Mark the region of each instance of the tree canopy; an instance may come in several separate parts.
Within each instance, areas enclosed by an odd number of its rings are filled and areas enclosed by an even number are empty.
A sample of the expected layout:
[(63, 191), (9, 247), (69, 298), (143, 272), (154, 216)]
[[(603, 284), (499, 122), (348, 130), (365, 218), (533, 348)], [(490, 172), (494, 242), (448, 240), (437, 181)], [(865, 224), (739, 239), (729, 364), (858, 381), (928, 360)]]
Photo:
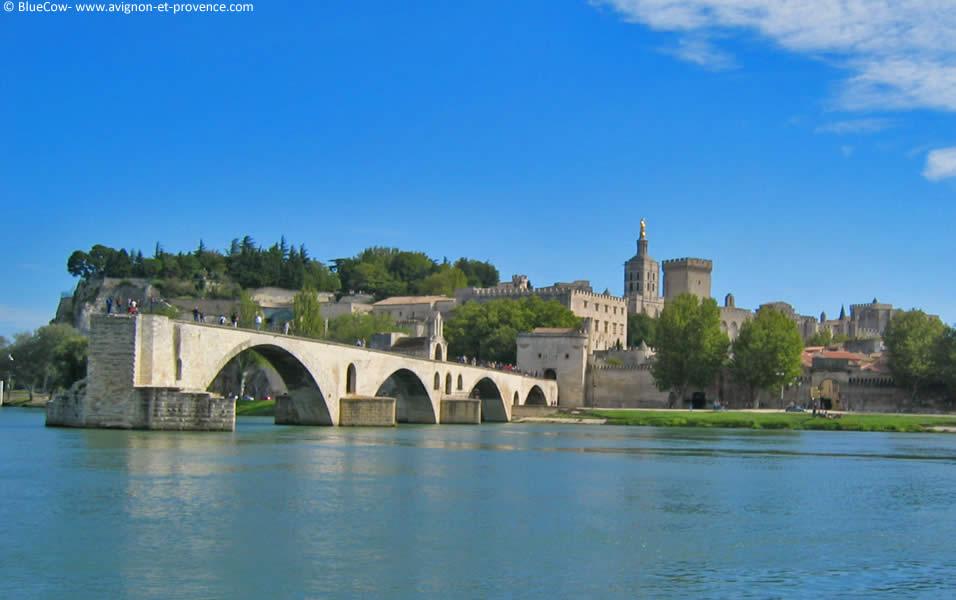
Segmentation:
[(642, 342), (653, 348), (655, 345), (655, 338), (658, 320), (644, 313), (633, 314), (628, 315), (627, 330), (627, 346), (632, 348), (640, 346)]
[(750, 392), (750, 398), (754, 408), (759, 408), (756, 390), (779, 390), (783, 386), (791, 383), (801, 374), (801, 356), (803, 348), (802, 338), (795, 322), (779, 310), (768, 307), (759, 310), (754, 319), (744, 323), (733, 345), (733, 356), (730, 367), (735, 379), (747, 385)]
[(35, 390), (54, 391), (67, 388), (77, 381), (86, 376), (86, 361), (88, 350), (88, 340), (73, 327), (65, 324), (55, 324), (42, 327), (32, 333), (21, 333), (16, 335), (14, 341), (0, 350), (3, 372), (17, 384), (30, 391), (31, 398)]
[(513, 364), (516, 360), (516, 350), (517, 334), (539, 327), (560, 327), (577, 328), (581, 326), (581, 320), (556, 300), (545, 301), (535, 295), (518, 300), (500, 299), (484, 303), (468, 302), (458, 307), (445, 324), (444, 331), (449, 344), (449, 355), (473, 357), (482, 361), (497, 361)]
[(419, 252), (402, 251), (396, 248), (370, 247), (351, 258), (343, 258), (335, 261), (335, 269), (341, 281), (343, 290), (370, 293), (379, 298), (394, 296), (422, 294), (452, 295), (457, 288), (478, 285), (485, 286), (498, 284), (498, 270), (488, 262), (461, 258), (452, 265), (446, 261), (440, 263)]
[[(259, 247), (250, 235), (233, 241), (225, 253), (207, 248), (201, 239), (197, 248), (193, 252), (168, 253), (157, 243), (152, 257), (146, 258), (140, 250), (115, 249), (97, 243), (89, 251), (75, 250), (67, 261), (68, 272), (76, 277), (93, 278), (105, 276), (119, 278), (134, 277), (189, 282), (185, 289), (201, 296), (210, 282), (217, 284), (233, 284), (241, 288), (254, 288), (272, 286), (293, 289), (312, 287), (321, 291), (337, 291), (340, 287), (338, 277), (320, 262), (311, 258), (303, 244), (297, 247), (288, 243), (284, 237), (268, 248)], [(178, 290), (183, 290), (183, 286), (174, 286)]]
[(933, 380), (936, 371), (940, 339), (946, 331), (946, 327), (939, 318), (930, 316), (920, 310), (912, 310), (897, 313), (892, 317), (884, 332), (883, 337), (888, 356), (888, 365), (897, 383), (910, 389), (911, 393), (911, 400), (915, 400), (922, 389)]
[(719, 309), (713, 299), (700, 300), (692, 294), (683, 294), (666, 304), (658, 320), (655, 337), (656, 353), (652, 366), (652, 372), (658, 389), (673, 391), (669, 403), (672, 407), (675, 400), (682, 402), (688, 386), (705, 387), (711, 384), (726, 359), (729, 339), (720, 329)]

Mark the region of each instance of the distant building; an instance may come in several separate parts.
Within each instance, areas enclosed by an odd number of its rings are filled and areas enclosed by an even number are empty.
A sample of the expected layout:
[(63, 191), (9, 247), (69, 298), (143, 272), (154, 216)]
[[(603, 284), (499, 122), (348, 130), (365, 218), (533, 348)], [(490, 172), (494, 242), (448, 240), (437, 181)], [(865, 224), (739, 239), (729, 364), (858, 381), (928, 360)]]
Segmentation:
[(471, 301), (484, 302), (499, 299), (519, 299), (523, 297), (537, 296), (543, 299), (557, 301), (583, 320), (583, 328), (588, 337), (588, 351), (601, 350), (617, 347), (625, 347), (627, 339), (627, 301), (623, 298), (612, 295), (608, 292), (594, 293), (588, 280), (556, 283), (552, 286), (541, 288), (532, 288), (525, 275), (514, 275), (511, 282), (505, 282), (493, 287), (483, 288), (470, 287), (456, 290), (455, 294), (459, 304)]

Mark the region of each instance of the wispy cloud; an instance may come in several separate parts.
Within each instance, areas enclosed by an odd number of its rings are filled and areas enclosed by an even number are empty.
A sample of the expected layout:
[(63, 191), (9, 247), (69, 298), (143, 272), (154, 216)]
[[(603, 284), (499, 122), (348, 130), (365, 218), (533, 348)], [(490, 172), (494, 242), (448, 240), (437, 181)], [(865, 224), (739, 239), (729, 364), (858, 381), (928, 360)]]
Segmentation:
[[(692, 39), (708, 39), (740, 33), (756, 34), (788, 51), (833, 61), (851, 73), (835, 98), (839, 107), (850, 110), (927, 108), (956, 111), (956, 13), (956, 3), (949, 0), (591, 0), (592, 4), (611, 6), (628, 21), (643, 24), (656, 30), (674, 32)], [(674, 51), (673, 55), (699, 63), (699, 53)], [(724, 52), (714, 47), (711, 52)]]
[(676, 46), (660, 49), (663, 53), (672, 55), (682, 60), (693, 63), (710, 70), (719, 71), (735, 68), (737, 65), (733, 55), (716, 47), (709, 39), (696, 37), (679, 39)]
[(923, 176), (930, 181), (938, 181), (949, 178), (956, 177), (956, 147), (949, 147), (932, 150), (928, 153), (926, 159), (926, 163), (923, 172)]
[(816, 133), (827, 133), (839, 135), (860, 134), (870, 134), (879, 132), (894, 126), (894, 122), (888, 119), (872, 118), (870, 119), (860, 119), (848, 120), (825, 123), (819, 126), (815, 130)]

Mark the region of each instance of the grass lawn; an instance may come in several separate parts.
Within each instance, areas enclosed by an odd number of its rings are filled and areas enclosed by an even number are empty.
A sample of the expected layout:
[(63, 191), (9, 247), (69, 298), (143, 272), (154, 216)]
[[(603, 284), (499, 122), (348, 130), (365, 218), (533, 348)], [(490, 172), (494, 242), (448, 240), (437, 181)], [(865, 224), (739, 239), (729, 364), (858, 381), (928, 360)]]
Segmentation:
[(869, 431), (917, 432), (932, 431), (932, 427), (956, 427), (956, 416), (935, 416), (892, 414), (845, 414), (833, 419), (814, 417), (809, 413), (800, 413), (725, 411), (664, 411), (642, 410), (586, 410), (586, 414), (606, 419), (608, 424), (653, 426), (710, 427), (764, 429)]
[(259, 400), (257, 401), (247, 401), (237, 402), (236, 407), (236, 416), (275, 416), (275, 400)]

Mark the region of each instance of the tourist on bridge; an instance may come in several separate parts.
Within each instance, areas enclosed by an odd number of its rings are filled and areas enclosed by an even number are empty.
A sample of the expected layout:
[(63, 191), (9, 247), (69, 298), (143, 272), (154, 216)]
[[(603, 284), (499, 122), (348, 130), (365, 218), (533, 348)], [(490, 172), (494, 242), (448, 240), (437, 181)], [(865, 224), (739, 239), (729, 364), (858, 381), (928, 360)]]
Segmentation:
[(111, 314), (113, 302), (113, 300), (112, 296), (111, 296), (106, 299), (106, 314)]
[(222, 314), (220, 314), (218, 320), (219, 325), (221, 326), (225, 325), (226, 321), (226, 319), (224, 315)]
[(231, 315), (231, 323), (234, 328), (238, 328), (238, 317), (237, 315), (234, 311)]
[(196, 306), (192, 311), (194, 321), (197, 322), (201, 319), (199, 319), (200, 312), (198, 308), (198, 306)]
[(289, 335), (290, 327), (290, 322), (286, 321), (283, 326), (283, 332), (285, 335)]
[(262, 316), (258, 313), (255, 318), (255, 327), (256, 331), (261, 329), (262, 321)]

